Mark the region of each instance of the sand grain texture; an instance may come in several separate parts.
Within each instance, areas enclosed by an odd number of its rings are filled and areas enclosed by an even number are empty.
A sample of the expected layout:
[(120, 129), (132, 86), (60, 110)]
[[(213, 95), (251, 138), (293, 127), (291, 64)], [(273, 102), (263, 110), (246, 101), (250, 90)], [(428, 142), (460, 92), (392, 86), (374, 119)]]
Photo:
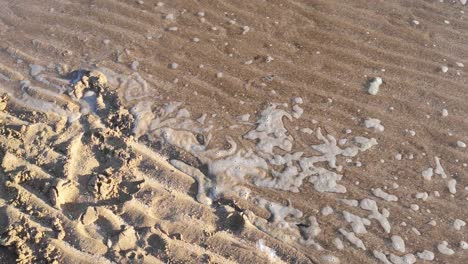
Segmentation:
[[(466, 1), (406, 0), (376, 1), (372, 0), (204, 1), (44, 0), (0, 1), (0, 263), (431, 263), (464, 263), (468, 263), (468, 228), (460, 223), (468, 222), (468, 152), (463, 142), (468, 142), (468, 26)], [(378, 89), (368, 87), (377, 78), (381, 78)]]

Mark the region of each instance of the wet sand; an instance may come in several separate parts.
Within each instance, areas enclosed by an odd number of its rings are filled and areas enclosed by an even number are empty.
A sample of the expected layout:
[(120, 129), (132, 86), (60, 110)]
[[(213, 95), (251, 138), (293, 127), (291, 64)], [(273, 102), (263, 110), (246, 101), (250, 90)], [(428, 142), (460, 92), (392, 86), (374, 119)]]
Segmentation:
[[(99, 0), (89, 1), (24, 0), (0, 2), (0, 148), (0, 263), (25, 263), (464, 263), (468, 261), (468, 210), (468, 112), (468, 37), (467, 6), (460, 1), (332, 1), (147, 1)], [(369, 91), (370, 84), (379, 77), (378, 91)]]

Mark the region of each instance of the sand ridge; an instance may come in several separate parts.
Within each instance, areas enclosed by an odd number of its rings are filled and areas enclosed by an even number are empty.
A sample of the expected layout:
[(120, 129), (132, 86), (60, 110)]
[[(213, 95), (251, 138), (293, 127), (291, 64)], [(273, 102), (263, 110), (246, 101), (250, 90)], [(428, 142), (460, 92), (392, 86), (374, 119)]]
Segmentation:
[(42, 1), (40, 5), (32, 1), (0, 4), (0, 33), (3, 39), (0, 52), (0, 109), (1, 133), (0, 260), (23, 263), (206, 263), (377, 263), (464, 263), (467, 258), (466, 212), (458, 209), (466, 206), (467, 135), (466, 78), (466, 6), (460, 1), (311, 1), (242, 1), (170, 2), (106, 0), (92, 1)]

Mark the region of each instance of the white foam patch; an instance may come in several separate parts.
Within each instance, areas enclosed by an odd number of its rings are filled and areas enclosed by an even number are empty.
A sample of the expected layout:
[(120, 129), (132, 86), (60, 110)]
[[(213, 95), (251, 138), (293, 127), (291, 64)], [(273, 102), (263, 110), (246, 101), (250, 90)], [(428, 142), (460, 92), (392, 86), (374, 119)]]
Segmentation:
[(94, 91), (86, 91), (83, 95), (79, 101), (80, 103), (80, 111), (82, 115), (85, 115), (89, 113), (95, 113), (97, 109), (97, 99), (96, 95)]
[(243, 182), (246, 176), (252, 176), (257, 179), (263, 178), (267, 175), (268, 165), (265, 160), (257, 155), (252, 151), (248, 151), (240, 150), (233, 155), (227, 157), (223, 159), (215, 160), (210, 163), (208, 167), (211, 174), (217, 176), (218, 182), (229, 182), (233, 183), (238, 182)]
[(402, 236), (394, 235), (391, 237), (392, 245), (392, 246), (394, 249), (403, 253), (406, 251), (405, 242), (401, 237)]
[[(309, 181), (314, 185), (314, 189), (319, 192), (345, 193), (347, 191), (345, 186), (336, 183), (342, 179), (342, 175), (322, 168), (315, 168), (312, 172), (314, 174), (318, 174), (318, 176), (314, 176), (310, 177)], [(308, 166), (307, 168), (310, 173), (312, 166)]]
[[(229, 136), (227, 136), (226, 139), (227, 142), (230, 146), (230, 148), (228, 149), (213, 148), (201, 153), (198, 153), (200, 160), (206, 163), (212, 163), (213, 160), (217, 160), (226, 157), (235, 155), (237, 151), (237, 143)], [(245, 152), (244, 150), (240, 150), (240, 152), (244, 151)]]
[(71, 117), (72, 113), (62, 108), (55, 102), (51, 101), (47, 101), (43, 99), (38, 99), (33, 95), (37, 93), (42, 94), (53, 99), (60, 96), (60, 94), (44, 89), (37, 87), (31, 86), (30, 82), (26, 80), (20, 82), (22, 93), (18, 97), (12, 96), (11, 99), (17, 104), (26, 108), (37, 111), (55, 114), (62, 116)]
[(23, 94), (16, 103), (30, 109), (43, 112), (55, 113), (61, 116), (71, 116), (71, 113), (70, 113), (63, 109), (57, 106), (57, 104), (52, 102), (48, 102), (43, 100), (37, 99), (27, 94)]
[(323, 158), (323, 161), (327, 161), (329, 166), (336, 169), (337, 168), (336, 163), (337, 162), (336, 157), (342, 155), (346, 157), (355, 157), (358, 153), (358, 149), (355, 147), (349, 147), (345, 149), (342, 149), (337, 146), (337, 142), (335, 138), (331, 135), (327, 133), (326, 137), (321, 133), (321, 129), (319, 127), (317, 130), (317, 138), (323, 142), (323, 144), (310, 146), (315, 150), (321, 153)]
[(194, 178), (198, 185), (197, 201), (198, 201), (203, 204), (210, 205), (212, 204), (212, 200), (206, 195), (206, 191), (205, 189), (207, 185), (210, 186), (209, 181), (202, 172), (198, 169), (188, 165), (181, 161), (177, 160), (171, 160), (170, 162), (174, 167), (188, 175)]
[(302, 217), (303, 213), (299, 210), (291, 206), (292, 205), (286, 206), (258, 197), (257, 200), (257, 206), (267, 209), (271, 213), (272, 217), (272, 223), (278, 225), (283, 228), (295, 228), (296, 224), (290, 222), (285, 219), (291, 217), (297, 219)]
[(120, 74), (113, 71), (107, 68), (102, 67), (97, 69), (105, 75), (108, 81), (109, 86), (119, 90), (124, 91), (124, 98), (127, 102), (131, 102), (147, 98), (151, 95), (156, 94), (155, 90), (151, 88), (145, 79), (137, 72), (135, 72), (130, 75)]
[[(189, 115), (187, 111), (180, 110), (175, 117), (170, 117), (181, 105), (177, 103), (166, 105), (160, 116), (153, 120), (149, 128), (152, 135), (163, 139), (168, 143), (179, 147), (192, 153), (208, 164), (210, 174), (214, 175), (218, 183), (225, 182), (244, 182), (245, 176), (251, 176), (252, 182), (259, 187), (272, 188), (297, 192), (306, 177), (314, 185), (315, 191), (324, 192), (345, 193), (347, 188), (337, 183), (343, 176), (329, 169), (317, 166), (317, 164), (325, 162), (332, 169), (341, 172), (342, 166), (337, 166), (337, 156), (352, 157), (358, 154), (359, 150), (364, 151), (376, 144), (375, 139), (360, 137), (354, 140), (359, 146), (351, 146), (343, 149), (337, 146), (336, 139), (331, 135), (324, 136), (319, 128), (317, 130), (316, 137), (324, 143), (310, 146), (319, 153), (319, 156), (303, 157), (303, 152), (281, 154), (275, 154), (276, 150), (291, 152), (294, 140), (285, 127), (282, 118), (292, 119), (291, 115), (285, 110), (279, 108), (282, 104), (271, 104), (261, 112), (256, 128), (249, 131), (243, 138), (256, 141), (256, 151), (243, 149), (236, 151), (235, 147), (223, 155), (219, 155), (220, 150), (207, 150), (207, 143), (201, 146), (193, 132), (207, 131), (202, 129), (194, 130), (194, 124), (187, 120)], [(282, 165), (281, 169), (274, 169), (269, 165)]]
[[(211, 138), (211, 134), (207, 133), (212, 129), (212, 126), (204, 128), (197, 122), (190, 119), (190, 113), (185, 109), (178, 110), (181, 104), (176, 102), (167, 104), (160, 110), (160, 114), (154, 119), (151, 122), (148, 127), (146, 123), (143, 127), (147, 128), (150, 139), (157, 138), (162, 139), (167, 143), (178, 147), (193, 154), (204, 152), (206, 150)], [(194, 133), (201, 133), (208, 134), (204, 142), (200, 143)], [(139, 113), (142, 118), (146, 115), (150, 115), (148, 112), (142, 111)], [(148, 109), (148, 106), (140, 105), (139, 109), (144, 108)]]
[(335, 238), (333, 241), (334, 246), (339, 250), (343, 250), (344, 249), (344, 245), (342, 240), (339, 238)]
[(177, 130), (167, 127), (163, 127), (165, 128), (158, 129), (153, 132), (153, 136), (157, 136), (162, 139), (168, 144), (176, 146), (189, 152), (200, 152), (205, 150), (206, 146), (199, 143), (195, 135), (191, 132), (183, 130)]
[(293, 103), (298, 104), (303, 104), (303, 99), (300, 97), (296, 97), (292, 99)]
[(360, 206), (359, 205), (359, 201), (355, 200), (344, 199), (340, 199), (341, 202), (349, 206), (356, 207)]
[(292, 116), (297, 119), (299, 119), (302, 115), (304, 112), (304, 111), (300, 106), (296, 104), (297, 105), (293, 105), (293, 112)]
[(457, 181), (455, 179), (451, 179), (447, 182), (447, 186), (448, 188), (450, 193), (452, 194), (456, 194), (457, 190), (456, 192), (456, 187)]
[(340, 155), (347, 157), (352, 157), (358, 154), (358, 147), (349, 147), (345, 149), (338, 148), (336, 139), (332, 135), (323, 136), (320, 129), (317, 129), (317, 138), (321, 140), (323, 144), (310, 146), (321, 154), (321, 156), (315, 156), (302, 158), (299, 163), (302, 170), (301, 175), (305, 177), (311, 176), (309, 181), (314, 184), (315, 191), (324, 192), (346, 193), (346, 188), (342, 185), (336, 183), (342, 179), (342, 175), (321, 167), (318, 167), (314, 164), (322, 162), (328, 162), (329, 167), (340, 170), (342, 168), (337, 166), (337, 156)]
[(134, 135), (135, 133), (135, 138), (138, 139), (141, 135), (146, 134), (148, 130), (152, 120), (156, 117), (152, 110), (152, 103), (149, 101), (141, 101), (135, 105), (130, 111), (135, 118), (135, 120), (133, 130)]
[(281, 171), (271, 170), (271, 174), (272, 178), (266, 178), (268, 179), (261, 178), (257, 178), (254, 180), (254, 184), (260, 187), (271, 188), (289, 191), (295, 192), (299, 192), (299, 188), (302, 184), (305, 176), (299, 174), (299, 170), (295, 165), (289, 164)]
[(415, 255), (419, 256), (417, 257), (423, 260), (427, 260), (430, 261), (434, 260), (435, 256), (433, 252), (428, 250), (423, 250), (425, 251), (419, 252)]
[(341, 263), (340, 259), (338, 257), (331, 255), (324, 255), (320, 257), (321, 261), (326, 264), (328, 263), (331, 264), (337, 264)]
[(435, 156), (434, 159), (435, 159), (436, 167), (434, 170), (434, 173), (439, 175), (443, 178), (446, 178), (447, 176), (443, 167), (441, 166), (440, 159), (439, 157)]
[(393, 254), (390, 254), (390, 259), (392, 263), (397, 264), (412, 264), (416, 262), (417, 261), (416, 257), (412, 254), (407, 254), (401, 257)]
[(250, 118), (250, 114), (246, 114), (238, 116), (238, 118), (239, 120), (244, 122), (248, 122)]
[(380, 86), (383, 82), (382, 78), (378, 77), (375, 77), (369, 84), (368, 89), (368, 93), (372, 95), (377, 95), (378, 91), (379, 93)]
[(377, 189), (372, 189), (372, 193), (377, 197), (384, 199), (386, 201), (392, 202), (393, 201), (398, 201), (398, 197), (394, 195), (392, 195), (384, 191), (380, 188), (375, 188)]
[(373, 256), (382, 262), (382, 263), (387, 264), (392, 264), (392, 262), (390, 262), (385, 254), (380, 251), (376, 250), (373, 250)]
[(272, 262), (276, 262), (280, 260), (278, 256), (276, 255), (276, 251), (266, 245), (263, 239), (261, 239), (257, 241), (256, 246), (261, 252), (265, 253)]
[(422, 171), (422, 177), (426, 180), (430, 181), (431, 180), (434, 173), (433, 168), (427, 168), (427, 169)]
[(426, 201), (428, 199), (429, 195), (427, 192), (420, 192), (418, 193), (414, 196), (418, 199), (423, 199), (421, 200)]
[(315, 216), (309, 216), (308, 221), (309, 226), (305, 228), (303, 228), (303, 230), (306, 236), (306, 239), (310, 238), (315, 237), (321, 232), (321, 228), (320, 228), (317, 220)]
[(389, 211), (385, 209), (382, 209), (382, 213), (380, 213), (377, 204), (374, 200), (368, 198), (364, 198), (366, 199), (361, 200), (360, 205), (361, 208), (365, 210), (369, 211), (372, 213), (367, 217), (370, 219), (376, 219), (380, 224), (386, 233), (390, 233), (391, 229), (391, 226), (387, 218), (389, 217)]
[(462, 148), (466, 148), (467, 146), (468, 145), (464, 142), (459, 140), (456, 142), (457, 147)]
[[(324, 143), (317, 145), (312, 145), (311, 148), (320, 153), (322, 156), (302, 157), (304, 152), (296, 152), (292, 154), (286, 154), (283, 156), (274, 154), (272, 146), (276, 146), (277, 138), (272, 139), (267, 136), (257, 144), (257, 150), (262, 154), (268, 153), (270, 165), (286, 165), (280, 172), (270, 168), (271, 172), (270, 178), (256, 178), (254, 182), (257, 186), (298, 192), (299, 188), (302, 184), (304, 179), (310, 177), (309, 181), (314, 184), (314, 188), (320, 192), (329, 192), (342, 193), (346, 192), (346, 188), (336, 182), (341, 181), (342, 175), (322, 167), (316, 167), (316, 163), (326, 162), (332, 168), (340, 171), (342, 167), (337, 165), (337, 156), (353, 157), (359, 152), (359, 148), (354, 146), (343, 149), (337, 146), (336, 139), (330, 135), (324, 136), (319, 128), (317, 131), (317, 138)], [(258, 135), (259, 127), (270, 127), (270, 125), (260, 125), (265, 123), (261, 120), (275, 120), (275, 117), (268, 115), (282, 116), (277, 112), (271, 112), (270, 110), (269, 114), (263, 112), (261, 119), (257, 122), (259, 124), (254, 134)], [(281, 142), (290, 142), (292, 145), (292, 138), (286, 135), (285, 130), (282, 124), (279, 135), (283, 135)], [(302, 172), (300, 172), (298, 167), (291, 162), (298, 161)], [(250, 130), (250, 139), (256, 138)], [(265, 130), (270, 132), (270, 129)]]
[(44, 70), (46, 69), (44, 67), (40, 65), (31, 64), (29, 65), (30, 69), (30, 72), (31, 76), (35, 77), (36, 76), (37, 76)]
[(333, 214), (334, 210), (329, 206), (324, 206), (326, 207), (322, 208), (321, 213), (323, 216), (327, 216), (331, 214)]
[(167, 127), (178, 130), (185, 130), (189, 132), (196, 133), (208, 133), (214, 127), (212, 126), (203, 127), (203, 123), (190, 119), (190, 113), (185, 109), (180, 109), (181, 103), (177, 102), (173, 102), (164, 105), (159, 114), (151, 123), (149, 129), (151, 134), (152, 130), (156, 130), (160, 128)]
[(384, 127), (385, 126), (381, 125), (381, 121), (378, 119), (372, 118), (368, 118), (370, 119), (365, 120), (364, 124), (366, 128), (372, 128), (376, 131), (378, 132), (382, 132), (384, 131)]
[(288, 132), (283, 123), (283, 116), (292, 121), (292, 116), (286, 111), (281, 109), (277, 109), (278, 104), (272, 104), (260, 113), (261, 115), (258, 121), (256, 129), (249, 131), (243, 138), (257, 141), (257, 149), (263, 153), (272, 155), (274, 147), (277, 147), (285, 151), (291, 151), (293, 143), (293, 139), (291, 135), (288, 135)]
[(454, 250), (450, 249), (448, 246), (448, 242), (444, 241), (441, 241), (437, 246), (438, 251), (442, 254), (447, 255), (453, 255), (455, 253)]
[(341, 228), (340, 227), (339, 231), (349, 242), (358, 248), (363, 249), (361, 250), (366, 250), (366, 247), (361, 239), (360, 239), (352, 232), (347, 232), (345, 229)]
[(464, 241), (460, 241), (459, 246), (462, 250), (468, 250), (468, 243)]
[(284, 155), (275, 155), (267, 161), (272, 165), (281, 165), (290, 164), (291, 162), (300, 160), (304, 153), (302, 152), (295, 152), (293, 153), (288, 153)]
[[(254, 129), (249, 130), (241, 139), (225, 138), (231, 147), (227, 150), (209, 146), (212, 126), (205, 127), (206, 114), (197, 121), (192, 120), (190, 112), (176, 102), (167, 104), (154, 111), (152, 105), (142, 100), (132, 108), (132, 113), (137, 121), (133, 130), (137, 136), (147, 133), (151, 139), (158, 139), (189, 152), (207, 166), (212, 182), (207, 184), (208, 178), (199, 170), (189, 166), (181, 161), (172, 160), (171, 164), (183, 172), (193, 177), (199, 184), (197, 200), (208, 205), (211, 201), (206, 195), (206, 187), (212, 187), (213, 198), (234, 195), (247, 199), (250, 195), (250, 191), (244, 184), (253, 184), (259, 187), (299, 192), (304, 180), (309, 180), (318, 192), (345, 193), (346, 188), (338, 183), (344, 175), (340, 174), (344, 167), (339, 164), (341, 157), (351, 158), (377, 144), (376, 139), (356, 136), (353, 141), (342, 140), (339, 147), (335, 137), (329, 134), (323, 134), (319, 127), (315, 134), (320, 143), (311, 145), (309, 149), (292, 152), (294, 141), (283, 121), (287, 120), (294, 122), (292, 114), (284, 109), (287, 104), (270, 104), (261, 112)], [(318, 251), (323, 248), (313, 239), (320, 231), (317, 219), (311, 215), (308, 219), (309, 225), (298, 227), (303, 215), (301, 211), (291, 206), (287, 206), (259, 197), (254, 197), (258, 206), (267, 209), (271, 214), (269, 221), (255, 216), (249, 216), (255, 226), (284, 241), (288, 241), (292, 238), (297, 242), (315, 247)], [(365, 233), (365, 225), (370, 225), (370, 220), (347, 213), (347, 217), (355, 232), (341, 233), (356, 243), (358, 248), (366, 248), (354, 234)], [(385, 225), (389, 213), (384, 209), (381, 214), (375, 204), (370, 215)], [(246, 144), (237, 144), (236, 140), (247, 140), (254, 141), (255, 145), (253, 149), (238, 147)], [(250, 116), (247, 114), (237, 119), (246, 126)], [(200, 141), (199, 134), (206, 135), (205, 139)], [(360, 203), (355, 200), (355, 207)], [(299, 104), (300, 100), (293, 102)]]
[(317, 242), (313, 239), (321, 232), (321, 229), (315, 216), (309, 216), (307, 224), (309, 225), (306, 227), (303, 226), (300, 228), (302, 237), (304, 238), (299, 241), (299, 242), (304, 245), (309, 246), (313, 246), (315, 249), (320, 251), (324, 248)]
[(355, 136), (354, 139), (355, 143), (358, 144), (359, 147), (361, 151), (365, 151), (369, 149), (378, 144), (375, 138), (368, 138), (360, 136)]
[(465, 225), (466, 227), (466, 222), (460, 219), (455, 219), (453, 225), (454, 229), (458, 231), (460, 231)]
[(346, 211), (343, 211), (343, 215), (345, 219), (348, 223), (350, 223), (354, 233), (358, 234), (362, 234), (367, 233), (367, 230), (365, 226), (369, 226), (371, 223), (368, 219), (359, 217), (359, 216), (353, 214)]

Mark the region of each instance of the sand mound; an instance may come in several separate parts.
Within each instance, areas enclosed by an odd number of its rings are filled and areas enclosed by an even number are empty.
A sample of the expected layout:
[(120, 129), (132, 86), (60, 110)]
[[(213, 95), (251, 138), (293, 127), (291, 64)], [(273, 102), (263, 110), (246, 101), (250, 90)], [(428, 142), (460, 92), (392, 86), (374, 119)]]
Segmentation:
[[(38, 262), (75, 263), (102, 262), (131, 260), (151, 263), (173, 259), (200, 260), (209, 259), (216, 262), (230, 262), (225, 247), (245, 244), (237, 254), (237, 258), (252, 261), (266, 257), (253, 246), (249, 247), (230, 232), (219, 232), (233, 230), (241, 236), (263, 236), (258, 229), (247, 227), (240, 209), (218, 203), (214, 207), (204, 187), (209, 179), (198, 169), (190, 165), (198, 159), (183, 158), (193, 149), (179, 144), (192, 144), (190, 131), (181, 134), (175, 133), (166, 136), (175, 140), (171, 146), (167, 143), (158, 153), (136, 141), (132, 131), (139, 131), (141, 125), (123, 105), (113, 89), (108, 85), (106, 77), (101, 72), (79, 70), (68, 75), (74, 77), (68, 90), (60, 96), (66, 103), (61, 108), (65, 116), (53, 112), (41, 113), (29, 110), (3, 97), (7, 104), (2, 113), (2, 131), (0, 141), (2, 148), (2, 196), (5, 224), (0, 232), (2, 236), (2, 245), (15, 249), (18, 263)], [(309, 259), (297, 250), (286, 258)], [(192, 185), (198, 186), (197, 194), (190, 195)], [(196, 241), (205, 241), (206, 247), (194, 246)], [(184, 160), (168, 160), (159, 153)]]

